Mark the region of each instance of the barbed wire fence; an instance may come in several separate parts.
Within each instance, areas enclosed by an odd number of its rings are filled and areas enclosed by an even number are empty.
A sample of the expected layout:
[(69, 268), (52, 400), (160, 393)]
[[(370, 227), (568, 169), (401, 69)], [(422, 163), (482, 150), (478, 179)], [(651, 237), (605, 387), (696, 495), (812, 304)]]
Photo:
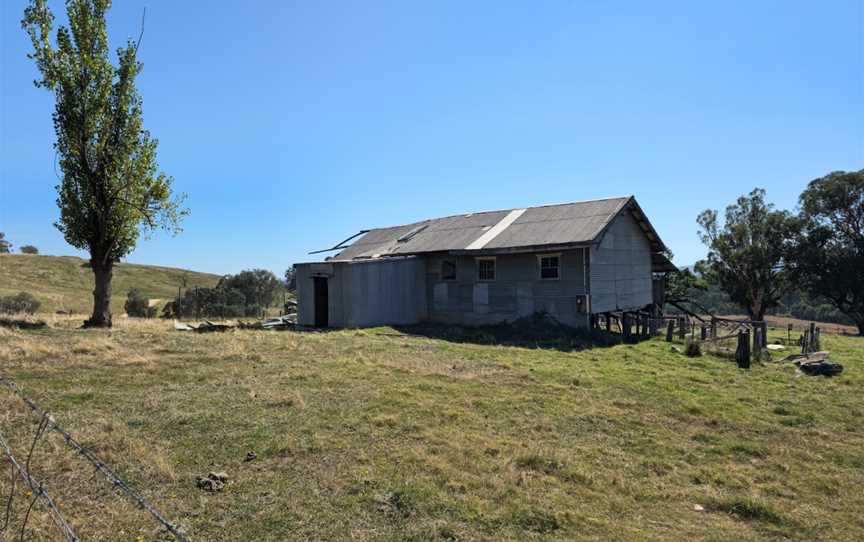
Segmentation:
[[(17, 531), (19, 542), (24, 540), (31, 514), (37, 502), (41, 501), (45, 509), (59, 532), (67, 542), (80, 540), (48, 492), (45, 485), (32, 476), (31, 463), (38, 445), (46, 433), (53, 431), (61, 436), (66, 445), (95, 468), (94, 474), (100, 474), (121, 494), (142, 510), (148, 513), (150, 517), (177, 540), (181, 542), (192, 542), (180, 526), (170, 521), (152, 504), (137, 491), (119, 477), (108, 465), (72, 436), (70, 432), (57, 423), (53, 416), (26, 395), (16, 383), (4, 375), (0, 374), (0, 385), (10, 391), (28, 407), (39, 419), (27, 456), (22, 463), (15, 455), (3, 433), (0, 430), (0, 451), (10, 466), (10, 492), (6, 498), (0, 522), (0, 542), (11, 541), (10, 535)], [(19, 478), (23, 480), (32, 495), (17, 529), (13, 529), (12, 514), (16, 493), (16, 486)]]

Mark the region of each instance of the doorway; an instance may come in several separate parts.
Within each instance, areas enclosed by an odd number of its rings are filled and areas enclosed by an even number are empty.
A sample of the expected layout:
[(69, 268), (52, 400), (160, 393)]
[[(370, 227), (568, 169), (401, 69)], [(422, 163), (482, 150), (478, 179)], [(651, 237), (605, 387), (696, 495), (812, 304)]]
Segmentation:
[(329, 323), (329, 296), (328, 279), (325, 277), (313, 277), (314, 301), (314, 323), (315, 327), (328, 327)]

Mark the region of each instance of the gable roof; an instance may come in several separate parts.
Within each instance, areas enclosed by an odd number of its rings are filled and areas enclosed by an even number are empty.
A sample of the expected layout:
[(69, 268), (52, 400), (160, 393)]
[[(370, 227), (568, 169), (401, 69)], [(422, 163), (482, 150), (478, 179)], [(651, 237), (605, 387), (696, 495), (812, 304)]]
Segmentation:
[(665, 247), (633, 196), (628, 196), (562, 204), (465, 214), (426, 220), (404, 225), (370, 230), (349, 246), (339, 245), (332, 250), (342, 249), (332, 260), (366, 259), (388, 256), (404, 256), (434, 252), (481, 253), (514, 252), (548, 248), (563, 248), (589, 245), (598, 242), (614, 219), (623, 213), (630, 212), (651, 242), (653, 252), (662, 252)]

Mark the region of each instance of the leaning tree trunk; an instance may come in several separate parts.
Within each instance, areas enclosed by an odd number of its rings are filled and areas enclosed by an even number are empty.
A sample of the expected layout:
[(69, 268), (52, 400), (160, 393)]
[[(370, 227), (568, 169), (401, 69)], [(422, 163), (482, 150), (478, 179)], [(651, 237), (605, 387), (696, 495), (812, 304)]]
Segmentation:
[(94, 274), (95, 284), (93, 294), (94, 300), (92, 317), (84, 323), (84, 327), (97, 327), (108, 328), (112, 327), (112, 316), (110, 307), (113, 270), (113, 262), (103, 263), (95, 258), (91, 260), (91, 266)]

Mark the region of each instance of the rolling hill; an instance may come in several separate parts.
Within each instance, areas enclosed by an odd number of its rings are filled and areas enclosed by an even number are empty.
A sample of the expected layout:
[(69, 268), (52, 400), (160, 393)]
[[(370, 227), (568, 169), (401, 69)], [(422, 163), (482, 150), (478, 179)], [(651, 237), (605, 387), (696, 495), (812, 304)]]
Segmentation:
[[(1, 254), (0, 259), (0, 296), (26, 291), (36, 296), (42, 304), (40, 312), (54, 312), (60, 310), (83, 314), (89, 313), (92, 307), (93, 276), (87, 261), (77, 257), (10, 254)], [(112, 311), (116, 314), (122, 314), (127, 290), (137, 287), (147, 298), (168, 299), (175, 297), (182, 278), (186, 277), (188, 287), (213, 287), (221, 276), (180, 269), (124, 263), (118, 263), (115, 269), (113, 284)]]

